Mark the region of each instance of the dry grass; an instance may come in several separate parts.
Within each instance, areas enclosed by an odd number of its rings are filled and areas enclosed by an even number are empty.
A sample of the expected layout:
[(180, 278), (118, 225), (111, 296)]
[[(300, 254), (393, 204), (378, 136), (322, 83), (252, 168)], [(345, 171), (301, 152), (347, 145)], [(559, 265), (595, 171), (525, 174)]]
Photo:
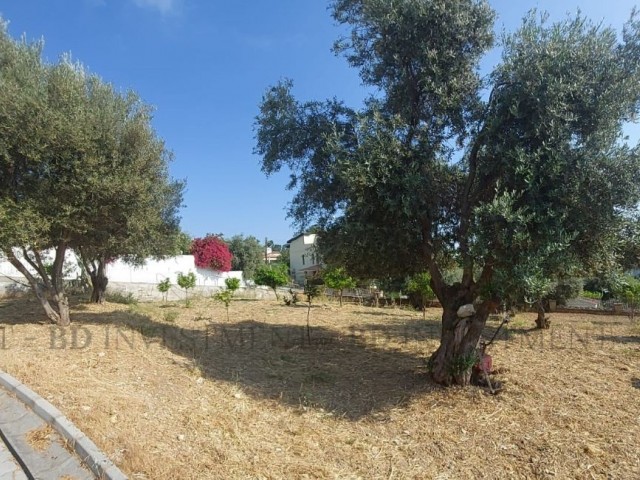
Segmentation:
[(23, 381), (63, 411), (133, 479), (301, 478), (344, 479), (367, 478), (585, 478), (640, 478), (638, 398), (640, 394), (640, 331), (624, 317), (552, 315), (553, 330), (544, 332), (531, 331), (535, 314), (521, 314), (491, 350), (496, 366), (508, 369), (500, 378), (506, 385), (502, 394), (493, 397), (478, 389), (444, 389), (429, 382), (424, 360), (437, 345), (438, 310), (429, 311), (426, 323), (419, 312), (326, 304), (311, 309), (312, 346), (305, 344), (306, 309), (267, 302), (235, 301), (231, 306), (229, 324), (222, 305), (199, 299), (189, 310), (180, 304), (98, 305), (77, 304), (73, 309), (74, 328), (64, 331), (36, 323), (43, 318), (35, 302), (20, 300), (0, 301), (0, 321), (6, 324), (0, 367)]
[(37, 451), (42, 452), (48, 449), (51, 444), (52, 439), (55, 434), (53, 429), (49, 424), (44, 426), (30, 431), (26, 434), (26, 439), (27, 443)]

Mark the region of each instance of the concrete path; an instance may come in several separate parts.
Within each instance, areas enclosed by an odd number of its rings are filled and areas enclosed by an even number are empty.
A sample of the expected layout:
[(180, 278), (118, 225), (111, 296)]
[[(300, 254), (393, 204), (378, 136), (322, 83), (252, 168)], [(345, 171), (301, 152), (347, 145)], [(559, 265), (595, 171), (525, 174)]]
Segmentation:
[(0, 479), (15, 480), (27, 480), (28, 478), (21, 467), (17, 462), (12, 454), (4, 442), (0, 442)]
[(0, 446), (0, 480), (8, 479), (69, 480), (92, 480), (96, 478), (90, 470), (84, 466), (77, 455), (65, 447), (65, 441), (53, 428), (25, 404), (9, 393), (0, 391), (0, 436), (3, 442)]
[(22, 383), (7, 373), (0, 371), (0, 480), (10, 479), (45, 480), (128, 480), (112, 461), (81, 431), (56, 408)]

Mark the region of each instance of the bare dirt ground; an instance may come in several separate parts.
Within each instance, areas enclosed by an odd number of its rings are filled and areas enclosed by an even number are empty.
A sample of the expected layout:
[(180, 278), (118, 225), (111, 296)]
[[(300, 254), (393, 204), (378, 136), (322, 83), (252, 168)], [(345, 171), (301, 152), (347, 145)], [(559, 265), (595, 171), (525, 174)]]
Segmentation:
[[(234, 301), (228, 323), (223, 306), (201, 298), (188, 309), (183, 304), (93, 305), (76, 302), (72, 312), (73, 328), (63, 330), (46, 324), (37, 304), (29, 299), (0, 300), (0, 368), (17, 377), (57, 406), (104, 450), (131, 479), (316, 479), (605, 478), (640, 479), (640, 328), (626, 317), (553, 314), (551, 331), (532, 331), (535, 314), (519, 314), (490, 350), (495, 366), (507, 369), (499, 378), (506, 388), (495, 397), (480, 389), (441, 388), (428, 380), (425, 360), (437, 345), (439, 310), (430, 310), (424, 322), (421, 313), (389, 307), (375, 308), (322, 303), (311, 310), (311, 346), (306, 339), (306, 307), (287, 307), (272, 301)], [(498, 325), (493, 320), (487, 328), (487, 334)]]

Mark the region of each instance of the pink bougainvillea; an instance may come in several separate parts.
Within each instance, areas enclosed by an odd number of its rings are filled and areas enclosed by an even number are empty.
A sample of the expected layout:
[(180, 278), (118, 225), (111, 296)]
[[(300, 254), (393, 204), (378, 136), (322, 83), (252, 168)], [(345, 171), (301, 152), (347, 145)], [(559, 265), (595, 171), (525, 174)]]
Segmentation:
[(220, 237), (213, 235), (208, 235), (203, 238), (197, 238), (193, 240), (191, 248), (191, 254), (194, 255), (196, 267), (207, 268), (225, 272), (231, 270), (231, 265), (232, 255), (226, 243)]

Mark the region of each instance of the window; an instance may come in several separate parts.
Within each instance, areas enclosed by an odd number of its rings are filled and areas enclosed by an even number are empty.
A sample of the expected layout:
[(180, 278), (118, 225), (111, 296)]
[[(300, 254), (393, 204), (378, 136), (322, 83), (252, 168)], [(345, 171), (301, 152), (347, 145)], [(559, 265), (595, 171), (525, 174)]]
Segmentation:
[(305, 256), (303, 253), (302, 258), (302, 264), (304, 267), (305, 263)]

